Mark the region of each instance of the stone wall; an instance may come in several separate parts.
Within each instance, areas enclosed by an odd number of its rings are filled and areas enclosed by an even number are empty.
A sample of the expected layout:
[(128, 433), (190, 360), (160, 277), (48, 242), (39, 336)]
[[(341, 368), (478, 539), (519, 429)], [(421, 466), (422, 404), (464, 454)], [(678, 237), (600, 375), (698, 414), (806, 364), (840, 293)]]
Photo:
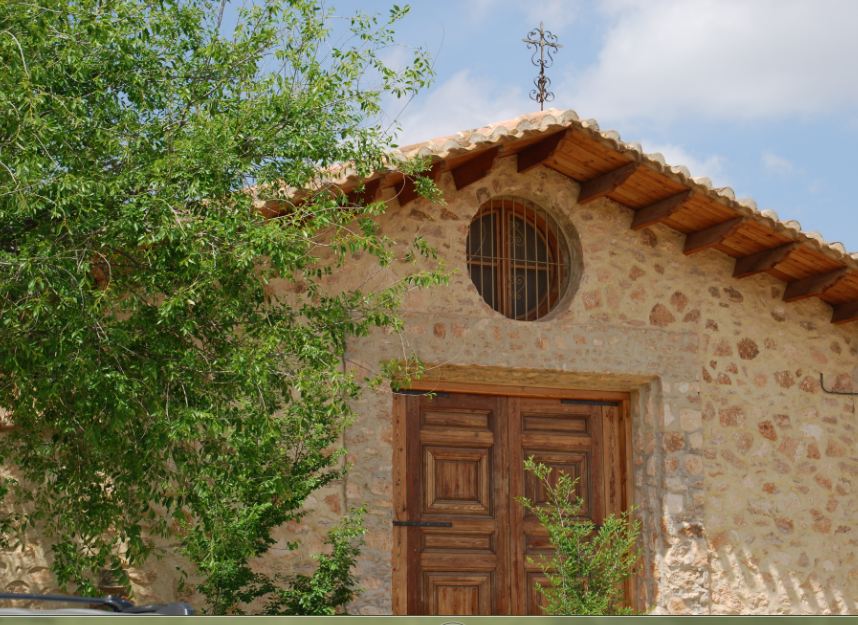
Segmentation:
[[(448, 173), (439, 180), (448, 203), (439, 207), (419, 199), (382, 217), (385, 233), (404, 242), (419, 234), (440, 251), (452, 275), (449, 286), (410, 292), (405, 303), (403, 336), (379, 334), (350, 344), (347, 364), (357, 373), (375, 372), (381, 359), (402, 358), (413, 352), (431, 366), (427, 375), (439, 379), (628, 391), (631, 397), (633, 498), (644, 524), (645, 567), (639, 585), (640, 604), (658, 613), (858, 613), (856, 534), (849, 515), (858, 505), (858, 455), (854, 450), (854, 399), (821, 392), (818, 371), (841, 390), (852, 389), (858, 343), (855, 325), (832, 326), (828, 307), (815, 300), (784, 305), (781, 300), (784, 285), (766, 275), (733, 280), (731, 259), (713, 250), (689, 257), (682, 255), (683, 235), (662, 227), (631, 231), (631, 212), (605, 200), (584, 207), (576, 205), (577, 184), (542, 166), (517, 175), (514, 158), (500, 158), (489, 176), (457, 192)], [(583, 274), (577, 291), (544, 320), (516, 323), (487, 307), (468, 277), (464, 248), (469, 224), (481, 203), (501, 195), (528, 199), (552, 214), (571, 238), (577, 233), (583, 257)], [(392, 399), (389, 390), (369, 390), (357, 405), (358, 420), (343, 437), (353, 467), (347, 479), (311, 497), (313, 512), (301, 526), (284, 527), (264, 569), (291, 571), (284, 544), (298, 532), (307, 553), (321, 547), (321, 537), (349, 506), (366, 505), (368, 534), (357, 572), (364, 590), (352, 610), (365, 615), (391, 613), (392, 493)], [(400, 264), (381, 271), (368, 259), (354, 259), (348, 272), (331, 277), (331, 287), (387, 285), (410, 269)], [(139, 600), (167, 600), (175, 590), (172, 562), (161, 559), (135, 575)], [(0, 560), (6, 586), (23, 570), (44, 576), (44, 557), (38, 552), (7, 554)]]
[[(576, 205), (577, 184), (544, 167), (517, 175), (513, 158), (500, 159), (489, 176), (457, 192), (448, 174), (439, 180), (448, 204), (436, 207), (420, 199), (383, 217), (384, 231), (400, 240), (420, 235), (440, 251), (453, 275), (449, 286), (411, 293), (405, 305), (405, 336), (376, 336), (350, 345), (348, 357), (356, 371), (373, 371), (381, 359), (403, 357), (403, 344), (433, 366), (427, 375), (440, 379), (629, 391), (632, 399), (634, 500), (644, 521), (645, 572), (639, 585), (641, 602), (657, 612), (684, 613), (857, 612), (858, 591), (852, 585), (858, 574), (849, 512), (858, 504), (852, 486), (858, 463), (853, 447), (854, 399), (823, 394), (817, 381), (820, 370), (840, 389), (851, 388), (858, 344), (855, 326), (833, 326), (826, 306), (815, 300), (785, 305), (781, 300), (784, 284), (766, 275), (737, 280), (732, 278), (732, 260), (714, 250), (689, 257), (682, 255), (683, 235), (659, 226), (637, 232), (630, 230), (631, 212), (605, 200), (584, 207)], [(580, 239), (584, 270), (578, 291), (545, 320), (521, 323), (507, 319), (486, 306), (468, 277), (464, 248), (469, 224), (481, 203), (502, 195), (534, 201)], [(346, 437), (354, 467), (337, 508), (362, 502), (370, 507), (368, 543), (359, 568), (366, 590), (354, 607), (361, 613), (391, 613), (391, 395), (378, 390), (367, 395), (358, 407), (359, 421)], [(353, 274), (338, 277), (337, 287), (369, 272), (357, 262)], [(372, 281), (384, 285), (405, 269), (376, 273)]]

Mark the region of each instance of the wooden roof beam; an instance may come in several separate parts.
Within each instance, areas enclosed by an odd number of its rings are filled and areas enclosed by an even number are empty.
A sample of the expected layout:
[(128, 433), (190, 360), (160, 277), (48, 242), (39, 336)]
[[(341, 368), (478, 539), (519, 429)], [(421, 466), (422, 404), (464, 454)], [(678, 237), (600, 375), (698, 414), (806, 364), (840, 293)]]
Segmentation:
[(350, 204), (361, 205), (365, 205), (374, 201), (378, 194), (383, 176), (364, 181), (361, 189), (361, 185), (347, 194), (347, 199)]
[(687, 233), (684, 248), (684, 254), (688, 255), (702, 251), (713, 247), (719, 244), (733, 234), (745, 220), (741, 217), (737, 217), (698, 231)]
[(690, 200), (692, 193), (690, 189), (688, 189), (636, 210), (632, 221), (631, 228), (636, 230), (665, 221), (678, 211)]
[(791, 252), (797, 248), (799, 244), (797, 242), (791, 241), (773, 248), (763, 250), (759, 252), (742, 257), (736, 259), (734, 267), (733, 277), (738, 278), (743, 278), (770, 270), (788, 257)]
[(848, 268), (844, 267), (820, 274), (813, 275), (806, 278), (789, 282), (786, 287), (783, 297), (783, 301), (790, 302), (796, 301), (814, 296), (819, 296), (825, 291), (833, 286), (843, 277), (848, 273)]
[(578, 198), (578, 204), (582, 205), (588, 203), (605, 196), (614, 191), (633, 175), (640, 165), (638, 162), (630, 162), (618, 168), (581, 183)]
[(287, 203), (281, 200), (266, 200), (256, 205), (258, 213), (266, 220), (276, 218), (282, 216), (286, 211)]
[(839, 324), (858, 320), (858, 301), (853, 301), (833, 306), (832, 323)]
[(540, 164), (547, 159), (552, 156), (562, 139), (566, 136), (567, 132), (565, 130), (553, 134), (535, 143), (524, 148), (517, 153), (517, 170), (520, 174)]
[(402, 180), (394, 186), (394, 190), (400, 207), (403, 207), (420, 195), (417, 192), (414, 180), (418, 177), (427, 177), (436, 182), (440, 171), (441, 161), (435, 161), (428, 170), (417, 174), (413, 176), (403, 174)]
[(484, 177), (489, 172), (500, 149), (500, 145), (479, 153), (475, 156), (451, 169), (451, 173), (457, 190), (461, 190), (468, 185)]

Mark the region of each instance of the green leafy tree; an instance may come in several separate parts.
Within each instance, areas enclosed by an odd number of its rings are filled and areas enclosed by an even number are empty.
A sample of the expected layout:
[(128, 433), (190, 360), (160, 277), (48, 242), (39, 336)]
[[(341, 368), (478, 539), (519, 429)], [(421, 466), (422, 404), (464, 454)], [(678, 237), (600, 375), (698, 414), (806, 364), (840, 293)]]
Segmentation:
[(4, 518), (5, 538), (33, 530), (51, 545), (53, 571), (62, 586), (93, 593), (99, 570), (119, 571), (147, 560), (161, 536), (177, 536), (213, 613), (236, 613), (270, 599), (270, 610), (324, 612), (349, 600), (355, 581), (339, 567), (352, 563), (360, 536), (351, 522), (330, 536), (332, 552), (315, 575), (299, 578), (286, 593), (252, 566), (273, 544), (272, 529), (302, 516), (307, 496), (342, 475), (340, 434), (352, 417), (350, 405), (362, 384), (344, 371), (343, 356), (347, 340), (380, 329), (398, 329), (397, 305), (406, 289), (438, 283), (441, 278), (431, 267), (374, 291), (324, 289), (323, 282), (357, 254), (386, 265), (433, 255), (419, 240), (409, 252), (380, 235), (374, 219), (385, 205), (356, 203), (331, 190), (325, 178), (343, 164), (361, 176), (383, 166), (393, 140), (379, 113), (382, 97), (408, 97), (427, 84), (432, 68), (421, 49), (401, 68), (388, 67), (382, 56), (394, 42), (393, 26), (408, 10), (394, 6), (387, 17), (356, 14), (345, 19), (309, 0), (260, 0), (236, 9), (204, 0), (6, 0), (0, 3), (0, 360), (0, 406), (13, 427), (0, 435), (0, 462), (14, 469), (17, 481), (6, 481), (2, 491), (20, 513)]
[(630, 511), (617, 515), (608, 515), (598, 528), (591, 520), (580, 515), (584, 502), (576, 493), (577, 480), (562, 472), (552, 477), (552, 469), (537, 462), (531, 457), (525, 460), (525, 469), (533, 474), (541, 483), (546, 495), (546, 502), (538, 505), (526, 498), (519, 498), (519, 502), (536, 516), (541, 525), (546, 529), (554, 551), (551, 556), (536, 559), (548, 581), (547, 585), (538, 584), (537, 589), (544, 599), (543, 610), (550, 615), (611, 615), (632, 613), (623, 604), (623, 583), (634, 574), (640, 555), (638, 545), (640, 522), (633, 518)]

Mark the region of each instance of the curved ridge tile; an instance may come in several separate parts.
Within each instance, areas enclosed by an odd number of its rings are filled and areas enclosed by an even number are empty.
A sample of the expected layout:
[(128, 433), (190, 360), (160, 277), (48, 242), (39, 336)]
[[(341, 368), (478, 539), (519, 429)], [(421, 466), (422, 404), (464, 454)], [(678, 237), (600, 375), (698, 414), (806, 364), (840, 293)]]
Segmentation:
[[(800, 223), (794, 220), (781, 221), (776, 211), (770, 209), (760, 210), (755, 201), (749, 198), (737, 201), (735, 192), (731, 187), (714, 188), (711, 180), (707, 177), (693, 177), (689, 169), (681, 164), (670, 165), (662, 153), (645, 153), (641, 144), (633, 142), (623, 142), (620, 133), (614, 130), (601, 130), (596, 119), (581, 119), (575, 110), (550, 108), (544, 111), (528, 113), (518, 117), (400, 148), (397, 153), (400, 158), (408, 158), (417, 156), (444, 159), (482, 148), (487, 144), (507, 142), (559, 128), (576, 128), (587, 131), (592, 136), (603, 141), (614, 149), (631, 153), (657, 172), (670, 176), (685, 184), (697, 186), (700, 191), (710, 196), (727, 199), (735, 210), (761, 222), (777, 231), (791, 231), (824, 250), (839, 258), (849, 256), (850, 260), (858, 261), (858, 252), (848, 255), (842, 243), (828, 243), (817, 233), (802, 233)], [(351, 183), (357, 178), (350, 175), (345, 178)]]
[(675, 165), (670, 167), (670, 169), (672, 172), (682, 176), (692, 181), (690, 170), (686, 166), (682, 165)]
[(738, 199), (738, 203), (742, 206), (750, 210), (755, 213), (759, 213), (758, 208), (756, 201), (752, 198), (746, 197)]

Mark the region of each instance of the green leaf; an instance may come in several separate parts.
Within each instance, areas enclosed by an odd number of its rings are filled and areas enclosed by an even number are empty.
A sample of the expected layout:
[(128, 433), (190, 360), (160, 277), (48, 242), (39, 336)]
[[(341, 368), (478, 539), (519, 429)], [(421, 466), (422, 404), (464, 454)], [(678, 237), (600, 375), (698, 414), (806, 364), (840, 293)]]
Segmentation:
[[(445, 279), (431, 249), (423, 240), (411, 243), (409, 272), (393, 285), (363, 290), (329, 288), (328, 277), (346, 269), (352, 256), (382, 267), (400, 260), (400, 243), (386, 238), (377, 224), (385, 203), (349, 205), (318, 189), (318, 183), (337, 163), (352, 163), (363, 176), (381, 169), (393, 144), (380, 113), (385, 96), (414, 94), (432, 79), (426, 52), (419, 49), (401, 70), (383, 62), (407, 7), (393, 6), (388, 16), (356, 15), (347, 24), (312, 0), (261, 0), (237, 8), (235, 28), (218, 23), (218, 5), (208, 0), (8, 0), (0, 4), (0, 267), (0, 402), (15, 427), (0, 437), (0, 455), (22, 478), (0, 488), (7, 510), (24, 510), (0, 518), (0, 529), (11, 544), (35, 529), (51, 553), (56, 584), (80, 593), (96, 591), (103, 570), (125, 584), (124, 569), (141, 565), (165, 542), (193, 566), (181, 576), (208, 600), (208, 613), (242, 613), (276, 601), (284, 611), (335, 613), (352, 599), (359, 520), (350, 520), (330, 538), (330, 553), (319, 557), (317, 574), (283, 581), (261, 576), (256, 565), (275, 545), (275, 529), (303, 520), (307, 498), (344, 474), (341, 435), (353, 418), (351, 406), (366, 382), (342, 371), (348, 342), (375, 332), (400, 332), (399, 303), (408, 287), (440, 284)], [(298, 551), (297, 535), (287, 535), (286, 550)], [(382, 363), (372, 382), (390, 378)], [(430, 185), (420, 181), (417, 188), (431, 196)]]

